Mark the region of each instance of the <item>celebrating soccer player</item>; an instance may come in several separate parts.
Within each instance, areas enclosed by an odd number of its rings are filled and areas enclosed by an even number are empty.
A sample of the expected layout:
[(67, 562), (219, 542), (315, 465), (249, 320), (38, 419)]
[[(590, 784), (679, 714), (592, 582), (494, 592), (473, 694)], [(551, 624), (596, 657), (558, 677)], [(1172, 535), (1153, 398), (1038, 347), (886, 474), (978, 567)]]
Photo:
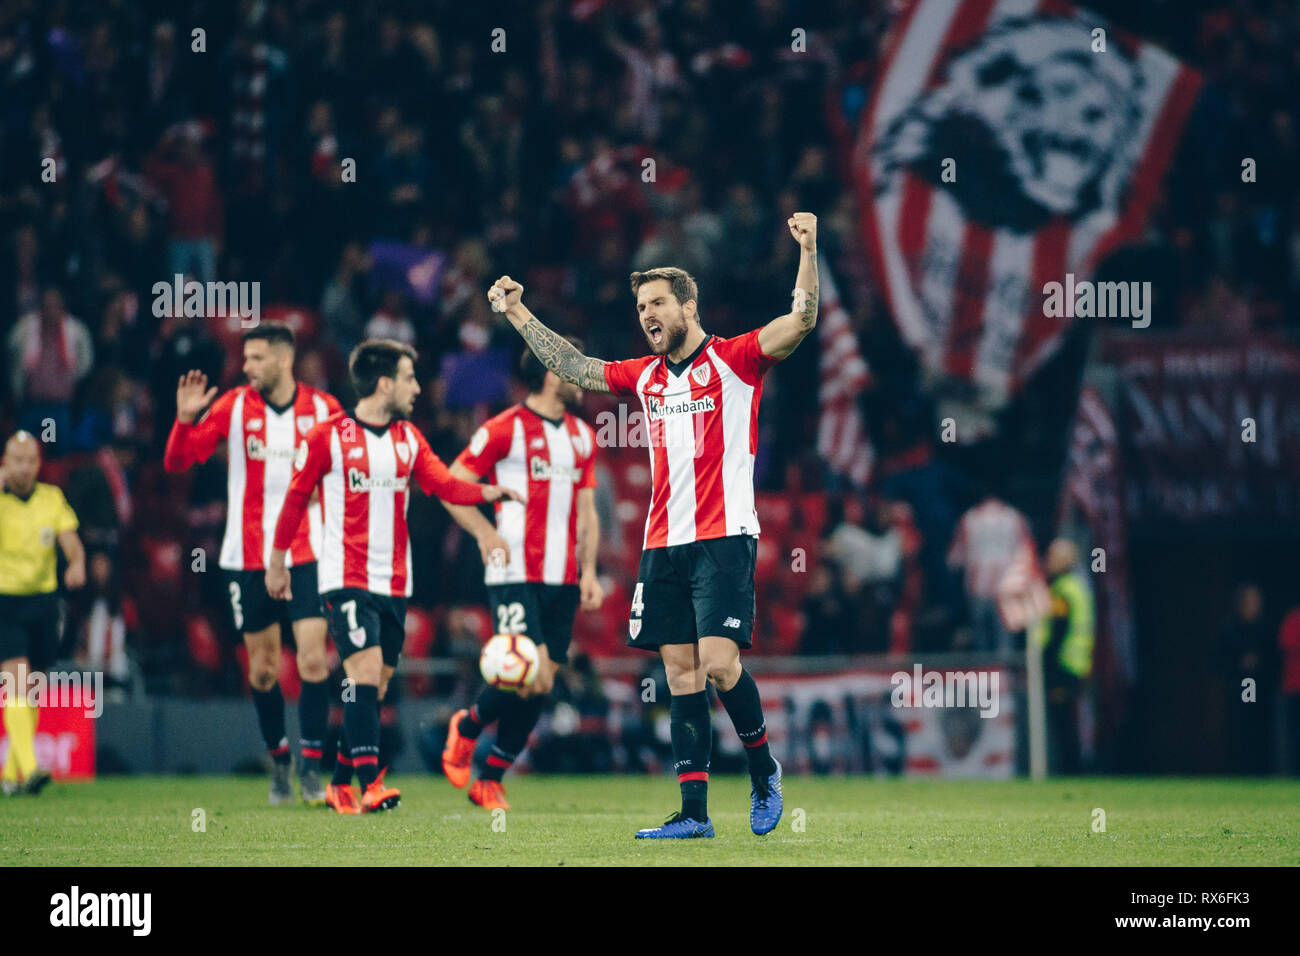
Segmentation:
[(7, 689), (2, 721), (9, 739), (9, 751), (0, 777), (4, 794), (38, 794), (52, 777), (38, 766), (35, 750), (37, 709), (29, 698), (29, 677), (49, 666), (58, 657), (60, 618), (58, 603), (55, 546), (61, 549), (68, 563), (63, 580), (68, 589), (82, 588), (86, 579), (84, 549), (77, 533), (78, 519), (59, 488), (36, 480), (41, 462), (39, 444), (29, 432), (19, 430), (6, 442), (0, 464), (0, 677)]
[(486, 809), (509, 809), (502, 784), (503, 775), (526, 745), (559, 666), (566, 661), (576, 609), (597, 610), (604, 598), (596, 573), (599, 527), (594, 498), (595, 433), (568, 410), (580, 408), (582, 389), (547, 370), (529, 350), (521, 357), (520, 376), (530, 391), (525, 400), (483, 423), (449, 469), (454, 476), (474, 481), (491, 472), (491, 480), (526, 493), (527, 505), (506, 501), (497, 503), (495, 526), (476, 508), (444, 503), (455, 520), (476, 538), (485, 564), (485, 582), (498, 633), (525, 633), (538, 647), (540, 662), (536, 682), (516, 693), (485, 685), (473, 706), (452, 716), (442, 762), (445, 774), (456, 788), (467, 785), (475, 741), (484, 728), (499, 719), (499, 729), (482, 777), (470, 787), (468, 798)]
[(706, 807), (712, 726), (705, 682), (712, 682), (747, 750), (751, 780), (751, 830), (760, 836), (774, 829), (782, 813), (781, 766), (770, 754), (758, 688), (740, 662), (739, 649), (749, 647), (755, 607), (754, 574), (759, 524), (754, 504), (753, 471), (762, 376), (778, 361), (790, 355), (815, 325), (817, 312), (816, 216), (801, 211), (787, 221), (801, 252), (792, 310), (752, 332), (721, 340), (702, 330), (696, 282), (681, 268), (662, 268), (630, 275), (640, 321), (652, 355), (613, 363), (589, 357), (541, 323), (521, 302), (522, 286), (505, 275), (487, 293), (494, 308), (503, 311), (547, 369), (583, 388), (638, 396), (648, 424), (653, 486), (638, 577), (632, 599), (627, 644), (658, 651), (664, 662), (670, 693), (671, 739), (683, 804), (664, 825), (639, 831), (637, 838), (695, 838), (715, 835)]
[(342, 408), (334, 396), (293, 379), (294, 334), (284, 323), (262, 322), (242, 334), (243, 370), (249, 383), (224, 393), (195, 425), (195, 420), (218, 392), (201, 372), (191, 371), (178, 381), (177, 418), (167, 441), (163, 467), (176, 473), (208, 459), (223, 440), (228, 450), (228, 501), (226, 527), (218, 564), (225, 571), (235, 628), (243, 633), (249, 660), (249, 679), (260, 730), (272, 758), (271, 805), (285, 805), (293, 802), (284, 702), (278, 683), (283, 625), (286, 621), (292, 629), (301, 679), (299, 780), (301, 800), (316, 806), (326, 802), (320, 775), (321, 750), (328, 723), (327, 625), (317, 596), (316, 579), (321, 533), (320, 508), (295, 528), (290, 559), (297, 598), (291, 602), (276, 601), (267, 593), (263, 577), (276, 519), (290, 483), (294, 458), (310, 429)]
[[(291, 601), (299, 586), (286, 567), (286, 558), (313, 494), (318, 488), (324, 511), (324, 533), (317, 584), (349, 683), (344, 695), (344, 738), (334, 779), (326, 788), (326, 802), (340, 813), (351, 814), (391, 809), (400, 801), (400, 791), (385, 785), (379, 765), (379, 704), (396, 667), (405, 634), (406, 600), (411, 593), (411, 554), (406, 518), (411, 478), (427, 493), (457, 504), (474, 505), (507, 497), (521, 502), (518, 492), (495, 485), (481, 485), (455, 478), (407, 419), (421, 390), (414, 371), (415, 351), (390, 339), (361, 342), (350, 356), (349, 370), (358, 398), (355, 410), (339, 412), (310, 431), (294, 462), (295, 472), (275, 527), (273, 546), (266, 573), (266, 590), (274, 597)], [(363, 787), (360, 801), (350, 783), (354, 770)]]

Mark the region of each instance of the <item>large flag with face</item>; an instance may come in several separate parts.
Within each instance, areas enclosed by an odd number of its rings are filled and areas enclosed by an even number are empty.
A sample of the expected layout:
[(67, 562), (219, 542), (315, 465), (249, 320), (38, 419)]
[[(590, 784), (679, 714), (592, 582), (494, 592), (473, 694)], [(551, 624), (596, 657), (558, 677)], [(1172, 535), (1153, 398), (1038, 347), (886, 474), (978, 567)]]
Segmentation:
[(1156, 46), (1117, 32), (1099, 17), (1059, 0), (909, 0), (886, 42), (871, 101), (864, 109), (853, 162), (867, 246), (904, 340), (917, 350), (933, 380), (966, 383), (991, 407), (1001, 406), (1059, 346), (1071, 318), (1044, 315), (1044, 284), (1088, 277), (1105, 254), (1138, 234), (1200, 87), (1200, 76)]

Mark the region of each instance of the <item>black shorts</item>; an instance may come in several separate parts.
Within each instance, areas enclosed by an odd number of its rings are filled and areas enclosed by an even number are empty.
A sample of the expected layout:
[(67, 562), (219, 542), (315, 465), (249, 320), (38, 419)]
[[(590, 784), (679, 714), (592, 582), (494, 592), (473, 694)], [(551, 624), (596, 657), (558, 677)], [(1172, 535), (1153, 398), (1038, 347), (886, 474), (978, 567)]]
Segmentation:
[(226, 570), (227, 594), (236, 630), (245, 634), (263, 631), (276, 623), (282, 624), (282, 635), (291, 636), (291, 624), (300, 620), (323, 617), (317, 581), (317, 565), (313, 562), (290, 567), (291, 599), (286, 602), (272, 599), (266, 589), (264, 570)]
[(754, 578), (757, 538), (749, 535), (736, 535), (643, 550), (630, 610), (627, 646), (654, 650), (661, 646), (696, 643), (701, 636), (720, 636), (732, 638), (742, 649), (750, 647), (755, 608)]
[(23, 595), (0, 595), (0, 660), (26, 658), (33, 671), (44, 671), (59, 658), (61, 626), (61, 606), (58, 593)]
[(396, 668), (404, 641), (407, 599), (382, 595), (355, 588), (344, 588), (327, 592), (321, 596), (328, 621), (330, 634), (341, 660), (356, 652), (371, 647), (380, 646), (383, 663)]
[(562, 664), (568, 660), (568, 649), (571, 641), (573, 624), (579, 602), (579, 589), (577, 585), (552, 585), (535, 582), (516, 582), (487, 586), (489, 607), (494, 619), (495, 633), (518, 633), (527, 635), (538, 646), (546, 645), (549, 659)]

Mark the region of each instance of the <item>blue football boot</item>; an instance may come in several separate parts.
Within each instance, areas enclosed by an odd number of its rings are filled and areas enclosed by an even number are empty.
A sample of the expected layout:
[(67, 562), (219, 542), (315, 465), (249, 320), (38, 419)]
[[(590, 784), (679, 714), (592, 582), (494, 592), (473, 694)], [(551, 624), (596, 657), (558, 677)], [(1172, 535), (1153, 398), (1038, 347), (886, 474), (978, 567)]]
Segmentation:
[(700, 821), (684, 817), (678, 812), (671, 815), (663, 825), (656, 827), (639, 830), (634, 836), (638, 839), (675, 839), (712, 838), (715, 834), (711, 820)]
[(783, 813), (782, 770), (780, 763), (774, 757), (775, 771), (766, 779), (764, 792), (760, 793), (758, 785), (753, 785), (751, 791), (751, 808), (750, 819), (752, 832), (757, 835), (764, 835), (775, 829)]

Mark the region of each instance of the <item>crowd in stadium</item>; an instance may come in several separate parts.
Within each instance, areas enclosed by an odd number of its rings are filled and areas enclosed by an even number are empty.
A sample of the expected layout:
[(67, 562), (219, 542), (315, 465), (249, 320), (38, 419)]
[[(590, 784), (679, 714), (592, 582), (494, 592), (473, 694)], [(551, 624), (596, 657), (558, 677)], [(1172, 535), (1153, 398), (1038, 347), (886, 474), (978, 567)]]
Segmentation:
[[(764, 537), (758, 647), (780, 653), (842, 653), (945, 646), (953, 634), (977, 642), (981, 584), (962, 558), (958, 526), (984, 498), (980, 480), (947, 467), (930, 445), (934, 413), (868, 272), (843, 148), (868, 92), (875, 54), (893, 4), (844, 0), (827, 4), (545, 0), (507, 17), (493, 6), (440, 2), (363, 7), (341, 2), (195, 3), (181, 20), (163, 4), (30, 3), (0, 11), (0, 163), (0, 319), (7, 373), (0, 399), (2, 429), (54, 430), (46, 446), (48, 474), (66, 487), (89, 551), (90, 594), (77, 605), (81, 652), (127, 683), (132, 659), (151, 689), (222, 693), (240, 686), (218, 575), (194, 574), (196, 549), (215, 557), (224, 515), (224, 463), (215, 461), (180, 480), (160, 467), (179, 375), (195, 367), (226, 387), (239, 380), (238, 331), (223, 320), (155, 316), (153, 285), (178, 273), (203, 281), (259, 281), (263, 317), (289, 318), (299, 332), (298, 378), (349, 400), (345, 356), (364, 337), (380, 335), (416, 345), (425, 389), (414, 417), (440, 457), (451, 462), (483, 419), (521, 396), (509, 377), (522, 343), (483, 295), (497, 274), (523, 280), (531, 308), (555, 328), (581, 336), (588, 354), (613, 359), (645, 353), (626, 277), (631, 270), (676, 263), (698, 278), (705, 329), (725, 337), (787, 311), (797, 255), (784, 223), (796, 208), (821, 216), (821, 243), (873, 374), (864, 405), (878, 462), (870, 489), (852, 489), (815, 455), (818, 365), (813, 341), (768, 378), (756, 478)], [(1300, 169), (1295, 91), (1300, 85), (1300, 23), (1290, 3), (1241, 0), (1215, 13), (1133, 25), (1203, 68), (1211, 82), (1145, 237), (1102, 268), (1148, 275), (1174, 308), (1156, 322), (1232, 329), (1295, 328), (1300, 321), (1300, 200), (1290, 182), (1261, 181), (1249, 196), (1203, 189), (1211, 170), (1237, 166), (1244, 131), (1261, 166)], [(491, 622), (462, 597), (482, 589), (478, 552), (435, 502), (412, 503), (416, 559), (413, 657), (472, 652)], [(649, 487), (644, 448), (609, 448), (599, 467), (604, 566), (612, 583), (600, 616), (581, 615), (575, 640), (590, 654), (618, 653)], [(413, 289), (391, 279), (394, 260), (434, 250), (432, 287)], [(998, 507), (1042, 548), (1051, 516)], [(587, 420), (615, 405), (589, 396)], [(793, 29), (806, 30), (806, 51), (792, 51)]]

